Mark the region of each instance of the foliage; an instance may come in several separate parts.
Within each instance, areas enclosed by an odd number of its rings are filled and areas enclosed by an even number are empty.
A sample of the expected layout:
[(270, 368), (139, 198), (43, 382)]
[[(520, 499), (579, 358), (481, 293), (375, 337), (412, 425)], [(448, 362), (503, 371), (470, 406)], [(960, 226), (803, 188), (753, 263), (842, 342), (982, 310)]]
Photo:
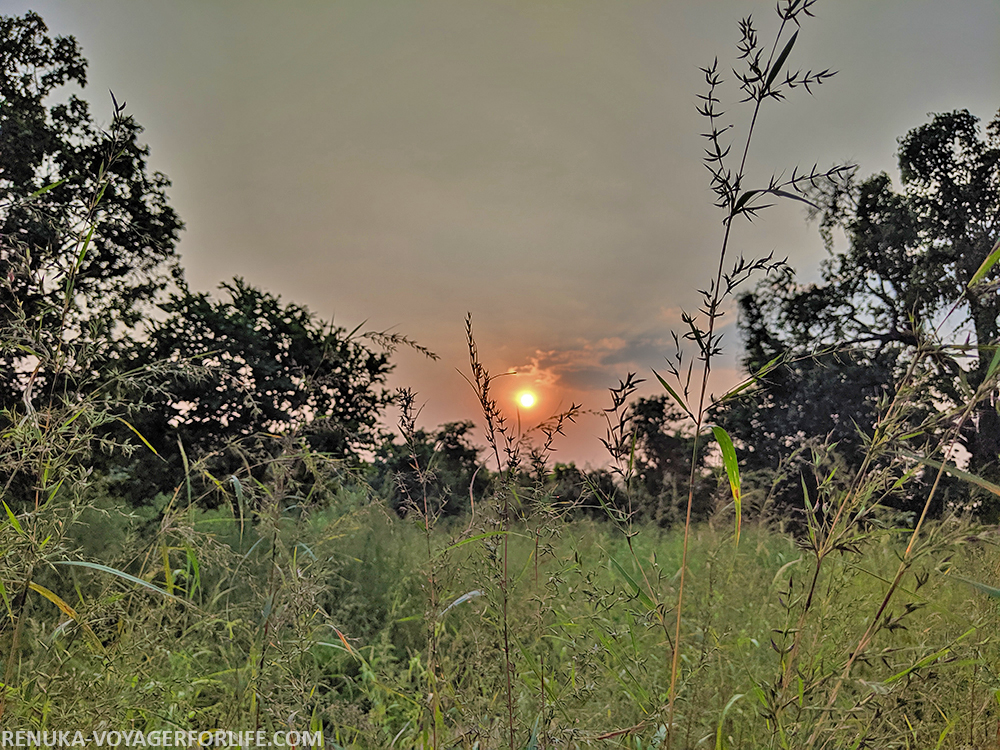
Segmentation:
[[(719, 417), (747, 448), (748, 468), (772, 467), (791, 454), (800, 439), (823, 437), (836, 441), (851, 466), (858, 467), (864, 455), (864, 435), (871, 436), (881, 399), (892, 397), (897, 379), (913, 359), (924, 331), (941, 330), (943, 319), (954, 311), (943, 332), (968, 340), (968, 346), (938, 351), (924, 362), (930, 377), (920, 417), (965, 403), (984, 381), (996, 347), (1000, 306), (995, 290), (996, 269), (990, 269), (979, 283), (969, 285), (998, 238), (997, 209), (1000, 204), (1000, 113), (981, 136), (977, 119), (966, 110), (937, 115), (902, 138), (898, 156), (903, 189), (897, 193), (885, 173), (856, 184), (850, 179), (832, 189), (813, 191), (822, 230), (832, 248), (834, 230), (843, 229), (849, 242), (846, 250), (834, 252), (823, 267), (820, 284), (800, 286), (791, 273), (772, 278), (741, 300), (741, 326), (748, 346), (744, 364), (752, 372), (777, 356), (786, 355), (787, 366), (772, 371), (754, 397), (728, 407)], [(960, 438), (974, 472), (996, 480), (1000, 450), (1000, 421), (992, 397), (978, 403), (974, 417), (964, 423)], [(934, 431), (938, 435), (950, 425), (940, 421)], [(990, 502), (983, 510), (994, 516), (997, 507)]]
[(454, 515), (469, 510), (469, 497), (481, 497), (489, 485), (489, 472), (480, 469), (478, 457), (481, 450), (473, 445), (469, 438), (475, 426), (470, 420), (441, 425), (432, 432), (416, 427), (402, 445), (390, 440), (378, 447), (372, 462), (372, 485), (381, 489), (379, 495), (387, 499), (389, 507), (404, 516), (418, 506), (422, 507), (425, 497), (429, 505), (428, 512), (435, 514)]
[(140, 455), (130, 473), (132, 486), (142, 485), (139, 496), (151, 497), (156, 491), (173, 489), (184, 462), (178, 440), (192, 460), (212, 455), (208, 467), (213, 474), (226, 475), (275, 452), (279, 435), (306, 441), (310, 449), (339, 458), (357, 457), (359, 451), (375, 447), (379, 437), (376, 420), (391, 398), (383, 386), (390, 367), (387, 354), (370, 348), (344, 328), (319, 322), (309, 310), (249, 285), (239, 278), (221, 286), (230, 299), (218, 300), (182, 289), (161, 306), (168, 316), (148, 324), (147, 336), (122, 356), (131, 369), (143, 369), (156, 362), (171, 362), (178, 366), (170, 378), (160, 383), (159, 394), (144, 398), (146, 406), (134, 425), (148, 437), (160, 456)]
[[(941, 372), (956, 350), (915, 325), (913, 354), (885, 364), (897, 374), (892, 387), (864, 404), (874, 423), (850, 454), (814, 439), (796, 447), (803, 518), (795, 536), (748, 519), (733, 443), (719, 424), (709, 425), (707, 383), (719, 347), (724, 301), (754, 273), (783, 270), (769, 259), (726, 261), (734, 220), (754, 216), (766, 196), (800, 197), (825, 176), (814, 171), (748, 190), (743, 162), (729, 170), (717, 97), (718, 65), (707, 67), (708, 166), (724, 217), (719, 268), (675, 353), (663, 397), (632, 402), (638, 380), (631, 374), (614, 389), (607, 415), (611, 470), (587, 472), (559, 463), (548, 472), (553, 439), (579, 412), (576, 406), (544, 423), (534, 448), (503, 414), (467, 322), (472, 387), (482, 407), (488, 443), (486, 459), (468, 440), (468, 423), (447, 424), (433, 434), (416, 428), (412, 393), (400, 393), (402, 443), (378, 443), (373, 418), (388, 397), (381, 389), (389, 362), (350, 333), (320, 323), (306, 310), (235, 280), (225, 302), (179, 290), (164, 307), (167, 319), (149, 324), (149, 343), (125, 350), (114, 338), (81, 339), (74, 316), (11, 317), (0, 328), (2, 346), (73, 386), (33, 392), (31, 376), (0, 415), (0, 476), (4, 482), (0, 520), (0, 720), (5, 729), (140, 729), (324, 730), (327, 746), (361, 748), (717, 747), (979, 747), (995, 739), (999, 616), (990, 579), (997, 566), (995, 532), (953, 518), (929, 524), (926, 517), (946, 472), (1000, 496), (1000, 487), (954, 467), (955, 448), (996, 388), (1000, 359), (995, 357), (962, 401), (940, 414), (926, 409), (926, 393), (941, 394)], [(738, 87), (755, 108), (828, 76), (784, 72), (808, 1), (790, 0), (778, 6), (780, 28), (768, 53), (749, 18), (743, 22)], [(141, 472), (128, 455), (160, 446), (162, 479), (175, 488), (134, 511), (120, 500), (118, 481)], [(346, 477), (341, 458), (368, 448), (382, 461), (372, 472), (406, 518), (385, 511), (386, 496), (369, 505), (372, 489)], [(924, 472), (930, 485), (918, 513), (906, 520), (888, 507)], [(654, 493), (685, 521), (668, 529), (651, 522)], [(216, 495), (219, 507), (206, 510), (192, 486), (200, 475)], [(56, 306), (77, 310), (72, 270)], [(702, 382), (692, 381), (682, 342), (693, 344)], [(773, 433), (779, 452), (803, 440), (799, 433)], [(448, 516), (457, 484), (470, 512)], [(756, 369), (758, 378), (785, 376), (771, 359)], [(111, 177), (106, 169), (90, 203), (99, 206)], [(376, 333), (366, 339), (383, 348), (403, 340)], [(687, 473), (687, 500), (667, 486)], [(753, 378), (722, 397), (722, 402), (753, 389)], [(848, 376), (857, 363), (826, 359)], [(993, 278), (988, 262), (969, 278)], [(580, 507), (604, 517), (571, 518)], [(83, 238), (71, 255), (87, 259)]]
[(53, 352), (61, 346), (54, 332), (71, 331), (74, 344), (108, 348), (108, 343), (125, 336), (139, 321), (157, 292), (179, 274), (175, 247), (181, 223), (166, 201), (167, 178), (147, 171), (148, 149), (136, 141), (141, 129), (118, 104), (108, 133), (94, 124), (85, 102), (72, 94), (63, 103), (49, 103), (56, 89), (68, 83), (86, 84), (86, 64), (73, 37), (50, 38), (40, 17), (30, 12), (21, 17), (0, 17), (0, 260), (0, 270), (6, 282), (0, 289), (0, 318), (8, 329), (20, 320), (33, 335), (18, 348), (5, 347), (0, 354), (0, 407), (8, 407), (21, 398), (29, 383), (37, 393), (48, 387), (73, 388), (72, 375), (86, 376), (83, 366), (68, 356), (59, 359), (63, 382), (56, 386), (54, 372), (46, 367), (35, 369), (42, 351)]

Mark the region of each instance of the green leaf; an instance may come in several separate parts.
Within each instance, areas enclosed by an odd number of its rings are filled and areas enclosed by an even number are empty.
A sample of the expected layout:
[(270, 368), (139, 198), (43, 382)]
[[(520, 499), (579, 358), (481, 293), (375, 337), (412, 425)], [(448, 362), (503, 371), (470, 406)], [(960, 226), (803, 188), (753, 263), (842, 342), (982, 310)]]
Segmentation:
[(39, 189), (28, 196), (29, 200), (40, 196), (52, 190), (66, 182), (68, 178), (64, 178)]
[(8, 593), (6, 587), (0, 578), (0, 597), (2, 597), (9, 618), (12, 624), (15, 620)]
[(724, 750), (725, 744), (723, 737), (723, 729), (725, 720), (728, 713), (735, 703), (744, 697), (744, 694), (735, 694), (729, 699), (720, 716), (717, 727), (716, 740), (716, 750)]
[(635, 580), (618, 562), (615, 558), (609, 556), (609, 560), (614, 567), (618, 572), (626, 581), (632, 590), (633, 595), (650, 611), (654, 611), (656, 606), (652, 599), (646, 594)]
[(59, 565), (84, 567), (112, 574), (125, 580), (142, 586), (171, 599), (182, 601), (183, 600), (144, 580), (120, 570), (103, 565), (84, 561), (55, 561), (54, 564)]
[(19, 535), (25, 536), (25, 532), (14, 514), (5, 501), (1, 501), (5, 510), (12, 525)]
[(993, 357), (989, 365), (987, 370), (986, 379), (990, 379), (996, 372), (998, 365), (1000, 365), (1000, 347), (997, 347)]
[(159, 455), (157, 451), (139, 431), (127, 421), (123, 418), (119, 418), (118, 421), (122, 423), (138, 436), (144, 445), (155, 455), (159, 457)]
[(85, 621), (81, 619), (77, 612), (59, 596), (45, 587), (35, 582), (29, 582), (29, 588), (42, 596), (54, 604), (65, 614), (75, 621), (82, 629), (97, 651), (106, 654), (105, 648), (90, 626)]
[(902, 454), (934, 468), (941, 469), (951, 475), (969, 482), (999, 496), (1000, 496), (1000, 486), (990, 482), (976, 475), (961, 470), (954, 466), (946, 464), (927, 458), (921, 457), (903, 450)]
[(1000, 599), (1000, 588), (993, 587), (964, 577), (955, 575), (955, 578), (975, 588), (993, 598)]
[(737, 456), (731, 438), (723, 428), (718, 426), (712, 426), (713, 433), (722, 453), (724, 465), (729, 481), (735, 507), (736, 522), (735, 531), (735, 542), (738, 546), (741, 530), (741, 483)]
[(1000, 239), (998, 239), (990, 253), (973, 276), (966, 288), (970, 288), (980, 282), (1000, 259)]
[(652, 371), (659, 382), (664, 388), (678, 404), (684, 412), (693, 418), (692, 414), (683, 400), (669, 384), (669, 383), (654, 370)]
[(778, 58), (772, 67), (765, 85), (765, 90), (769, 90), (773, 82), (776, 78), (785, 62), (797, 38), (798, 31), (796, 31), (785, 46)]

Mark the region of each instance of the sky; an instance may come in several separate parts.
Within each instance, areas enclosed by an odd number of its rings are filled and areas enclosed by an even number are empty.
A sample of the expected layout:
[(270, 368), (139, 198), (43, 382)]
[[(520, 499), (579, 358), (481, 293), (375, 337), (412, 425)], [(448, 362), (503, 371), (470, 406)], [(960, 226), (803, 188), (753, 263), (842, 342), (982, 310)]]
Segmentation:
[[(693, 310), (716, 267), (723, 230), (701, 159), (704, 123), (694, 110), (705, 84), (699, 68), (718, 58), (729, 83), (722, 93), (737, 129), (745, 122), (732, 79), (739, 19), (751, 13), (764, 41), (777, 29), (773, 3), (753, 0), (302, 0), (293, 3), (252, 0), (41, 0), (3, 0), (2, 13), (39, 12), (53, 34), (76, 36), (90, 62), (86, 96), (100, 122), (111, 120), (110, 89), (144, 127), (150, 166), (171, 178), (170, 200), (187, 226), (178, 247), (190, 286), (201, 292), (238, 275), (345, 328), (402, 332), (441, 356), (434, 362), (408, 349), (397, 352), (391, 384), (417, 390), (423, 426), (481, 417), (470, 385), (465, 319), (471, 312), (480, 360), (497, 379), (493, 389), (502, 409), (525, 431), (575, 402), (588, 411), (555, 444), (554, 460), (596, 466), (604, 462), (602, 409), (611, 404), (606, 390), (633, 371), (653, 382), (652, 369), (662, 370), (683, 310)], [(765, 184), (772, 173), (850, 162), (867, 174), (895, 171), (896, 140), (936, 112), (966, 109), (988, 122), (1000, 107), (1000, 7), (995, 0), (819, 0), (802, 28), (789, 61), (790, 68), (838, 70), (830, 83), (764, 109), (749, 155), (750, 180)], [(777, 207), (734, 230), (734, 252), (787, 257), (804, 280), (815, 279), (826, 250), (797, 204)], [(733, 311), (723, 319), (726, 351), (715, 370), (712, 388), (720, 393), (738, 380), (739, 339)], [(526, 389), (538, 395), (535, 407), (519, 409), (514, 397)], [(647, 381), (643, 396), (660, 392)]]

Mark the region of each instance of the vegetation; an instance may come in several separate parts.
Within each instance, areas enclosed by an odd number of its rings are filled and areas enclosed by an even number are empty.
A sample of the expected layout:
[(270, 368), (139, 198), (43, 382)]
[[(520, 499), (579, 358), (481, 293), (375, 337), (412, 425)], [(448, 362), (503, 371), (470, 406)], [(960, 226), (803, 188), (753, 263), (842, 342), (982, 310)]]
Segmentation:
[[(99, 132), (78, 100), (46, 108), (46, 95), (63, 82), (84, 82), (85, 65), (73, 39), (49, 39), (39, 17), (6, 18), (0, 120), (1, 187), (0, 372), (0, 500), (0, 727), (35, 730), (321, 730), (331, 748), (985, 747), (993, 743), (999, 707), (996, 531), (976, 524), (994, 514), (990, 438), (1000, 364), (996, 341), (997, 122), (980, 142), (969, 115), (941, 115), (903, 140), (905, 192), (897, 195), (882, 176), (855, 186), (852, 168), (815, 169), (753, 184), (746, 157), (765, 111), (796, 89), (811, 90), (832, 74), (792, 71), (789, 61), (811, 0), (782, 0), (772, 42), (764, 45), (752, 20), (742, 21), (735, 83), (752, 123), (737, 144), (722, 120), (723, 65), (705, 68), (706, 161), (722, 218), (719, 263), (662, 376), (663, 397), (633, 399), (639, 379), (630, 373), (612, 390), (607, 416), (608, 469), (587, 472), (551, 461), (554, 436), (571, 427), (579, 406), (551, 418), (531, 442), (504, 419), (468, 318), (469, 382), (479, 399), (488, 445), (475, 447), (469, 422), (419, 429), (411, 392), (383, 388), (395, 346), (418, 346), (397, 334), (348, 332), (236, 279), (221, 300), (188, 291), (172, 254), (180, 224), (165, 202), (162, 176), (147, 176), (136, 127), (117, 103), (109, 133)], [(845, 227), (851, 248), (832, 257), (822, 285), (801, 290), (780, 261), (731, 257), (734, 232), (778, 198), (804, 201), (832, 229)], [(742, 299), (749, 379), (713, 402), (707, 391), (726, 302), (761, 274), (765, 285)], [(378, 419), (392, 399), (401, 409), (398, 439), (383, 432)], [(965, 330), (949, 309), (967, 311), (975, 338), (964, 344)], [(829, 423), (805, 411), (830, 403)], [(957, 447), (970, 451), (969, 466), (958, 467)]]

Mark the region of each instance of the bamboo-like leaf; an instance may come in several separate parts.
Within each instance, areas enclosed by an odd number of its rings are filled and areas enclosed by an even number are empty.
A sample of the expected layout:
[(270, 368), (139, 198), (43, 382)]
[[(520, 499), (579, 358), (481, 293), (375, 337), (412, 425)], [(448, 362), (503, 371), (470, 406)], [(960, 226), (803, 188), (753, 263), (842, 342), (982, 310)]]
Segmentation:
[(894, 675), (883, 681), (884, 686), (897, 681), (916, 670), (926, 667), (949, 653), (953, 647), (963, 640), (979, 628), (973, 626), (952, 642), (952, 644), (924, 657), (906, 669)]
[(458, 597), (445, 608), (438, 616), (439, 619), (444, 616), (450, 610), (466, 602), (483, 595), (482, 591), (477, 589), (468, 592)]
[(971, 288), (982, 280), (996, 264), (1000, 259), (1000, 239), (999, 237), (990, 253), (970, 280), (966, 288)]
[(0, 579), (0, 597), (2, 597), (8, 616), (13, 623), (14, 621), (14, 617), (8, 593), (2, 579)]
[(132, 425), (126, 420), (122, 418), (118, 418), (118, 421), (122, 423), (132, 431), (153, 454), (159, 457), (159, 454), (156, 450), (142, 434)]
[(955, 575), (955, 578), (971, 586), (993, 598), (1000, 599), (1000, 588), (993, 587), (964, 577)]
[(723, 738), (723, 726), (728, 713), (735, 703), (744, 697), (744, 694), (734, 694), (727, 703), (722, 712), (719, 718), (716, 736), (716, 750), (724, 750), (725, 746)]
[(785, 355), (779, 354), (755, 372), (751, 373), (749, 377), (722, 395), (716, 402), (721, 403), (735, 396), (756, 384), (782, 361)]
[(187, 494), (187, 499), (189, 506), (193, 501), (192, 485), (190, 477), (190, 468), (187, 456), (180, 436), (178, 434), (177, 438), (177, 442), (181, 456), (185, 479)]
[(687, 415), (694, 417), (683, 400), (664, 378), (659, 375), (655, 370), (652, 371), (659, 382), (664, 388), (678, 404)]
[(734, 500), (736, 520), (735, 531), (735, 544), (739, 543), (741, 528), (741, 482), (737, 457), (731, 438), (723, 428), (718, 426), (712, 426), (712, 430), (716, 440), (722, 452), (723, 461), (730, 485), (732, 495)]
[(743, 192), (736, 201), (731, 212), (735, 215), (756, 195), (762, 191), (759, 190), (750, 190)]
[(436, 554), (439, 556), (444, 553), (473, 542), (491, 537), (500, 536), (504, 536), (513, 533), (503, 530), (495, 531), (487, 532), (464, 539), (442, 549)]
[(56, 188), (66, 182), (68, 178), (63, 178), (55, 182), (45, 186), (34, 192), (28, 196), (28, 200), (36, 198)]
[(957, 467), (903, 451), (902, 454), (934, 468), (941, 469), (951, 475), (969, 482), (999, 496), (1000, 496), (1000, 486), (986, 480), (978, 476), (957, 468)]
[(641, 587), (629, 573), (619, 564), (617, 560), (609, 556), (610, 561), (618, 572), (627, 582), (632, 590), (633, 595), (650, 611), (656, 610), (656, 606), (652, 599), (643, 591)]
[(71, 606), (55, 593), (43, 586), (34, 582), (29, 582), (29, 588), (47, 599), (54, 604), (65, 614), (75, 621), (82, 629), (96, 649), (106, 655), (106, 651), (100, 640), (88, 624), (82, 620), (72, 606)]
[(992, 377), (996, 373), (998, 365), (1000, 365), (1000, 347), (997, 347), (993, 357), (988, 367), (986, 377), (988, 379)]
[(169, 554), (170, 550), (165, 544), (161, 544), (161, 554), (163, 565), (166, 589), (168, 594), (173, 595), (174, 591), (174, 580), (173, 571), (170, 563)]
[(21, 525), (11, 509), (10, 508), (5, 501), (1, 501), (11, 523), (18, 535), (25, 536), (25, 533)]
[(100, 564), (83, 561), (55, 561), (54, 564), (59, 565), (84, 567), (112, 574), (125, 580), (142, 586), (169, 598), (180, 601), (184, 601), (176, 596), (167, 592), (151, 583), (123, 571)]
[(245, 500), (242, 485), (238, 478), (234, 473), (230, 478), (233, 485), (237, 501), (237, 507), (239, 512), (240, 530), (240, 540), (242, 544), (245, 522)]
[(796, 31), (785, 46), (777, 59), (771, 69), (765, 85), (765, 90), (769, 90), (773, 82), (776, 78), (789, 55), (798, 35), (798, 31)]

